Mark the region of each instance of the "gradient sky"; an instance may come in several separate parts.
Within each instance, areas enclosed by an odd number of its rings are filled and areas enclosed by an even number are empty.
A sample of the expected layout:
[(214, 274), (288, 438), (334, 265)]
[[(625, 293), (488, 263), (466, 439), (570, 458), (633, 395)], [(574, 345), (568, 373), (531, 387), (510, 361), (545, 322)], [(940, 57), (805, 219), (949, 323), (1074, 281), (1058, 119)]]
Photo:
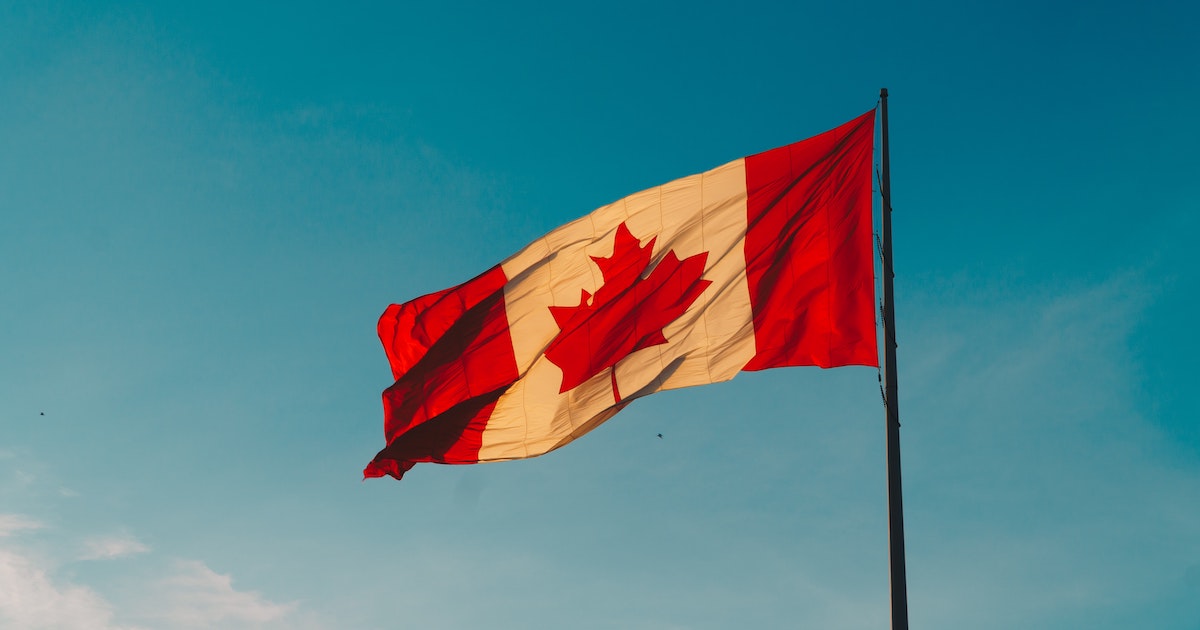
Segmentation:
[(552, 228), (630, 193), (829, 129), (875, 106), (880, 86), (890, 90), (895, 260), (911, 625), (923, 629), (1200, 628), (1200, 411), (1190, 363), (1198, 354), (1197, 192), (1200, 10), (1194, 2), (681, 3), (677, 4), (207, 3), (3, 2), (0, 20), (0, 628), (608, 629), (887, 628), (888, 594), (883, 411), (873, 368), (787, 368), (645, 398), (568, 448), (528, 461), (462, 467), (419, 465), (401, 482), (359, 479), (363, 467), (383, 444), (380, 394), (391, 378), (374, 326), (385, 306), (467, 280)]

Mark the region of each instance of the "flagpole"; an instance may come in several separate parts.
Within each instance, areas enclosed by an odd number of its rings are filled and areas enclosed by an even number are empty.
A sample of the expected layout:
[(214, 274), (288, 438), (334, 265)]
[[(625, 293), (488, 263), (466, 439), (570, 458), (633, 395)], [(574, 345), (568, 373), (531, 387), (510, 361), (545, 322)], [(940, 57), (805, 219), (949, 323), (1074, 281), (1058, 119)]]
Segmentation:
[(891, 616), (893, 630), (908, 630), (908, 620), (900, 454), (896, 361), (896, 351), (893, 284), (891, 207), (887, 88), (880, 90), (882, 130), (882, 164), (881, 187), (882, 209), (883, 303), (885, 397), (887, 441), (888, 494)]

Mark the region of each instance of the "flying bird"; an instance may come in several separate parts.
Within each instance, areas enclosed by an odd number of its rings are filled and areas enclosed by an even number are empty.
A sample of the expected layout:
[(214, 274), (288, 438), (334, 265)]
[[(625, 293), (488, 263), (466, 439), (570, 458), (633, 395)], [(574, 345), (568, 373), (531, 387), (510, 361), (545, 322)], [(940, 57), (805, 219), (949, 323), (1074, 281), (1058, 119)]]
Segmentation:
[(660, 439), (664, 438), (662, 437), (664, 436), (660, 433), (656, 436)]

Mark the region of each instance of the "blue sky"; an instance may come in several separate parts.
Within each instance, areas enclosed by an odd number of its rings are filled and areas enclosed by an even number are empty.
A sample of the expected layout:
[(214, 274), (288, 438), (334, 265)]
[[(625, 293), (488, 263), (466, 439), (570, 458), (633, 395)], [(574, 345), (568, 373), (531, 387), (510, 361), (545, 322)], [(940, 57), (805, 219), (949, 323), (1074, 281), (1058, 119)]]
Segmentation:
[(642, 399), (586, 438), (536, 460), (468, 467), (418, 466), (402, 481), (360, 481), (360, 470), (383, 444), (379, 392), (391, 382), (373, 327), (384, 306), (465, 281), (554, 227), (632, 192), (824, 131), (875, 106), (879, 87), (890, 88), (899, 364), (911, 623), (922, 629), (1200, 627), (1200, 415), (1191, 374), (1200, 273), (1192, 256), (1198, 209), (1195, 190), (1200, 13), (1193, 3), (1161, 1), (1138, 7), (1115, 2), (878, 3), (485, 4), (5, 3), (0, 12), (0, 627), (13, 628), (571, 628), (886, 627), (888, 614), (883, 412), (873, 369), (781, 369)]

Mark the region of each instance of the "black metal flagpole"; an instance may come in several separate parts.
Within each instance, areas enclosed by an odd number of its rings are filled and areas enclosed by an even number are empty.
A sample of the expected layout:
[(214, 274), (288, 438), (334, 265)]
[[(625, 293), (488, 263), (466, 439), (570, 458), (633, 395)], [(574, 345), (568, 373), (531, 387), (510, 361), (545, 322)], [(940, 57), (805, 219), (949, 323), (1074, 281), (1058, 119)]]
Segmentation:
[(891, 205), (887, 89), (880, 90), (882, 130), (882, 160), (881, 193), (882, 200), (883, 314), (885, 360), (884, 367), (887, 447), (891, 620), (893, 630), (908, 630), (908, 620), (899, 432), (896, 362), (896, 351), (893, 286)]

